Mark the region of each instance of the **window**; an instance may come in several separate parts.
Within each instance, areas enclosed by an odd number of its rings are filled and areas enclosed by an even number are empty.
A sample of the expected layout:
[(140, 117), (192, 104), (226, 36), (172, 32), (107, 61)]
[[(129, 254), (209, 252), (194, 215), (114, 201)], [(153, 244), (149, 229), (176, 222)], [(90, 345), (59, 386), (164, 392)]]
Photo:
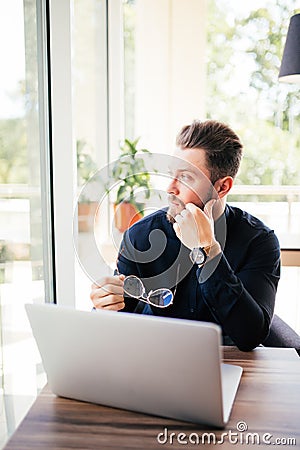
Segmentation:
[(267, 0), (245, 4), (223, 0), (216, 0), (209, 3), (207, 27), (207, 87), (206, 106), (207, 116), (213, 118), (218, 110), (218, 119), (229, 123), (240, 136), (244, 145), (244, 158), (232, 193), (228, 198), (228, 202), (248, 211), (258, 217), (275, 230), (284, 253), (283, 258), (282, 276), (279, 286), (275, 311), (294, 328), (300, 332), (300, 320), (299, 299), (297, 295), (299, 282), (299, 268), (290, 266), (289, 258), (291, 251), (298, 249), (298, 267), (300, 263), (300, 232), (299, 228), (300, 210), (300, 142), (296, 131), (300, 124), (299, 117), (299, 89), (297, 85), (278, 83), (278, 76), (282, 54), (290, 16), (297, 12), (294, 0), (271, 2)]
[(14, 0), (0, 3), (0, 50), (2, 65), (0, 77), (0, 265), (1, 374), (1, 400), (0, 443), (2, 445), (21, 420), (40, 389), (44, 386), (46, 379), (25, 312), (24, 304), (50, 301), (54, 299), (53, 288), (51, 243), (51, 212), (49, 208), (50, 198), (49, 155), (45, 129), (47, 118), (47, 100), (45, 87), (47, 71), (44, 65), (46, 44), (44, 39), (45, 25), (45, 10), (41, 6), (42, 2)]
[[(108, 161), (108, 90), (107, 67), (107, 31), (106, 27), (107, 7), (105, 0), (72, 0), (72, 32), (71, 36), (72, 56), (72, 94), (73, 138), (75, 142), (77, 157), (77, 194), (79, 199), (78, 208), (78, 230), (74, 230), (77, 245), (78, 259), (75, 260), (76, 306), (82, 309), (91, 309), (91, 303), (89, 297), (90, 287), (92, 280), (81, 263), (85, 259), (88, 252), (94, 253), (89, 246), (91, 236), (94, 232), (94, 220), (99, 200), (97, 196), (92, 199), (80, 194), (81, 189), (98, 170), (107, 165)], [(108, 206), (101, 208), (101, 229), (98, 222), (95, 231), (98, 235), (101, 247), (105, 246), (108, 232)], [(105, 271), (107, 267), (99, 267), (99, 273)]]
[[(243, 162), (232, 193), (228, 198), (229, 202), (246, 210), (260, 218), (275, 231), (285, 252), (283, 259), (284, 263), (299, 265), (300, 245), (300, 145), (298, 129), (300, 124), (299, 105), (299, 86), (278, 83), (278, 75), (289, 19), (296, 12), (297, 2), (293, 0), (270, 0), (246, 2), (223, 0), (189, 2), (189, 9), (185, 4), (181, 10), (179, 1), (162, 2), (158, 5), (154, 2), (123, 0), (124, 21), (125, 101), (126, 132), (132, 136), (141, 136), (146, 147), (155, 152), (172, 153), (176, 134), (182, 125), (189, 123), (195, 118), (211, 118), (228, 123), (240, 136), (245, 148)], [(291, 325), (300, 332), (300, 314), (298, 304), (299, 268), (283, 266), (277, 299), (276, 312)], [(288, 262), (293, 254), (294, 262)]]
[[(223, 0), (216, 0), (209, 3), (207, 27), (207, 99), (206, 104), (207, 116), (213, 118), (218, 110), (218, 119), (231, 124), (241, 137), (244, 145), (244, 157), (236, 184), (228, 201), (237, 203), (261, 218), (274, 229), (279, 237), (282, 248), (300, 248), (299, 222), (300, 192), (300, 154), (299, 141), (294, 130), (299, 118), (299, 91), (297, 86), (277, 82), (284, 41), (290, 16), (293, 12), (295, 5), (293, 0), (286, 2), (271, 2), (267, 0), (242, 6), (237, 2), (227, 2)], [(222, 45), (222, 52), (218, 51)]]

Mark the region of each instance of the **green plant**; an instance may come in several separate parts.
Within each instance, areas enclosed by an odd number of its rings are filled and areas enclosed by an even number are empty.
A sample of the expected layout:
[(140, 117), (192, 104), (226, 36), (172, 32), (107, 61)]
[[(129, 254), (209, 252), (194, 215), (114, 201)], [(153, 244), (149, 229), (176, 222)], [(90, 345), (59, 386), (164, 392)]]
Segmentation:
[(77, 156), (77, 163), (78, 181), (78, 185), (81, 185), (88, 181), (91, 177), (98, 169), (97, 165), (93, 159), (91, 155), (91, 149), (88, 145), (85, 140), (78, 140), (76, 144)]
[[(77, 183), (78, 187), (81, 187), (91, 179), (98, 169), (96, 162), (92, 159), (92, 148), (87, 144), (85, 140), (77, 140), (76, 146), (77, 154)], [(78, 200), (78, 204), (88, 204), (93, 203), (94, 199), (86, 191), (85, 194), (81, 194)]]
[(8, 243), (7, 244), (5, 240), (0, 240), (0, 263), (5, 263), (8, 261), (12, 261), (14, 258), (13, 254)]
[(118, 204), (125, 202), (131, 203), (139, 209), (143, 202), (136, 200), (138, 192), (138, 198), (143, 198), (144, 200), (149, 199), (151, 190), (150, 175), (146, 168), (143, 158), (137, 153), (139, 152), (151, 154), (149, 150), (143, 148), (139, 149), (137, 147), (140, 137), (132, 141), (125, 139), (124, 143), (120, 147), (121, 152), (120, 157), (113, 166), (111, 175), (112, 179), (120, 184), (117, 191), (115, 203)]

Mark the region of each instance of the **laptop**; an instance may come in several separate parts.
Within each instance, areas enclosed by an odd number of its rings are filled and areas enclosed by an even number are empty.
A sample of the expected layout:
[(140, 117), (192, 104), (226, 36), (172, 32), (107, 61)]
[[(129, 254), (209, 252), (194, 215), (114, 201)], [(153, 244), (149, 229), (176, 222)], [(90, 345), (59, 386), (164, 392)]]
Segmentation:
[(242, 367), (233, 365), (222, 364), (221, 330), (219, 326), (211, 323), (100, 310), (92, 312), (82, 311), (50, 304), (26, 304), (26, 310), (47, 376), (50, 389), (58, 396), (185, 421), (210, 425), (223, 428), (227, 423), (242, 373)]

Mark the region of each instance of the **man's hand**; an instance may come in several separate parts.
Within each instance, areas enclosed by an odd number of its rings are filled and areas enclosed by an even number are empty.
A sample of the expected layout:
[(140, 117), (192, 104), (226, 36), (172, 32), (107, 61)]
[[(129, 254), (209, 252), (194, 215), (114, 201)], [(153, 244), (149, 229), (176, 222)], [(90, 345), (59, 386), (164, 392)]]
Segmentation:
[(116, 276), (111, 276), (105, 277), (96, 282), (92, 284), (90, 296), (95, 308), (100, 309), (104, 309), (118, 311), (125, 307), (124, 298), (123, 282), (125, 277), (124, 275), (118, 275)]
[(198, 207), (191, 203), (186, 204), (185, 209), (179, 214), (175, 216), (174, 230), (177, 236), (185, 246), (189, 248), (213, 246), (217, 243), (214, 236), (214, 223), (212, 210), (215, 200), (211, 200), (205, 205), (204, 212)]

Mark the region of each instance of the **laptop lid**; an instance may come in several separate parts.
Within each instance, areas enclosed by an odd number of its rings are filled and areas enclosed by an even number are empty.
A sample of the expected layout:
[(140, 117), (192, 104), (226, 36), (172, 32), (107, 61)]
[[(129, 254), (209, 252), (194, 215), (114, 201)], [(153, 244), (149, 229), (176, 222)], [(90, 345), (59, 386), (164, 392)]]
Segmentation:
[(220, 327), (214, 324), (201, 322), (105, 311), (88, 312), (47, 304), (40, 305), (28, 304), (26, 310), (41, 356), (51, 390), (57, 395), (89, 402), (187, 421), (212, 425), (222, 427), (228, 419), (240, 376), (235, 373), (236, 382), (227, 407), (227, 417), (224, 416), (221, 374), (221, 336)]

